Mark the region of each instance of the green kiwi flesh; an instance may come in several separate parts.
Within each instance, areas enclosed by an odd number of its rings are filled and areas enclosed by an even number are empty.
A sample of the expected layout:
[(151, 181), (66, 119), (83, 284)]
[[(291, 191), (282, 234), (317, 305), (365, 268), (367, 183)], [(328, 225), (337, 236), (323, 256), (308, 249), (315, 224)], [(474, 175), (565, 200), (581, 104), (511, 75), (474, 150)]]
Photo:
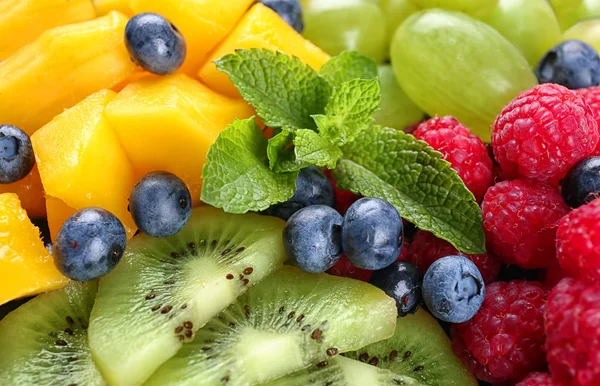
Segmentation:
[(40, 295), (21, 306), (6, 316), (0, 323), (0, 345), (2, 352), (0, 356), (0, 380), (1, 385), (88, 386), (98, 386), (106, 384), (93, 362), (88, 343), (87, 328), (96, 290), (96, 282), (82, 283), (71, 283), (65, 288)]
[(347, 358), (342, 356), (338, 356), (311, 366), (305, 369), (262, 385), (263, 386), (363, 386), (406, 385), (423, 386), (423, 384), (411, 378), (399, 375), (387, 370), (368, 365), (359, 361)]
[(290, 266), (284, 266), (242, 296), (232, 305), (198, 331), (193, 342), (185, 345), (173, 358), (163, 364), (148, 381), (146, 385), (255, 385), (275, 379), (328, 359), (346, 351), (355, 350), (368, 344), (390, 337), (394, 333), (397, 313), (395, 302), (379, 289), (364, 282), (323, 274), (310, 274)]
[(97, 297), (91, 316), (89, 338), (92, 355), (108, 384), (124, 386), (141, 384), (164, 362), (177, 353), (184, 343), (193, 340), (195, 332), (234, 301), (251, 286), (282, 266), (285, 258), (281, 237), (284, 222), (277, 218), (255, 214), (235, 215), (207, 206), (194, 209), (188, 224), (176, 235), (166, 238), (154, 238), (140, 234), (130, 241), (121, 262), (112, 272), (100, 280)]
[(454, 353), (449, 339), (441, 327), (433, 317), (421, 308), (416, 314), (398, 318), (394, 335), (387, 340), (378, 342), (362, 348), (357, 351), (345, 354), (347, 357), (386, 369), (400, 375), (404, 375), (431, 386), (477, 386), (478, 382)]

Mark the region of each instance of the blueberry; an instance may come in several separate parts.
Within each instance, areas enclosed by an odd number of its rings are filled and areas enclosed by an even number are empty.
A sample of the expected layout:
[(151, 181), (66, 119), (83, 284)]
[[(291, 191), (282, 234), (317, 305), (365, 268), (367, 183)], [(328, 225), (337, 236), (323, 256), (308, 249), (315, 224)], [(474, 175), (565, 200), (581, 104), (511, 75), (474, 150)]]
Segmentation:
[(422, 285), (422, 296), (428, 308), (435, 317), (441, 320), (452, 323), (462, 323), (471, 319), (480, 309), (485, 297), (485, 286), (482, 276), (474, 263), (465, 257), (453, 255), (444, 257), (435, 261), (429, 268), (425, 274)]
[(387, 267), (397, 260), (400, 253), (403, 241), (403, 225), (401, 217), (393, 206), (384, 200), (377, 198), (361, 198), (352, 204), (345, 214), (342, 231), (343, 250), (349, 261), (358, 268), (370, 270), (379, 270)]
[(284, 21), (295, 29), (298, 33), (302, 33), (304, 29), (302, 7), (299, 0), (260, 0), (264, 5), (270, 8), (278, 14)]
[(0, 184), (7, 184), (15, 182), (27, 176), (32, 169), (35, 163), (35, 159), (31, 142), (29, 136), (17, 127), (10, 125), (0, 125)]
[(562, 186), (562, 195), (566, 203), (573, 208), (576, 208), (590, 202), (595, 199), (600, 197), (600, 156), (594, 156), (581, 161), (572, 167), (563, 181)]
[(299, 210), (290, 217), (283, 230), (283, 243), (288, 257), (293, 264), (305, 271), (311, 273), (321, 273), (332, 267), (339, 259), (342, 253), (341, 242), (341, 230), (343, 218), (335, 209), (324, 205), (313, 205)]
[(136, 224), (141, 231), (153, 237), (165, 237), (173, 235), (182, 229), (190, 218), (192, 209), (192, 202), (190, 193), (184, 182), (173, 174), (168, 172), (160, 171), (149, 173), (137, 182), (132, 191), (129, 201), (129, 209)]
[(421, 301), (421, 275), (417, 268), (409, 262), (402, 261), (396, 262), (386, 268), (374, 272), (369, 282), (384, 291), (389, 296), (395, 300), (398, 310), (398, 315), (402, 317), (416, 312)]
[(272, 206), (263, 213), (278, 217), (284, 220), (288, 220), (292, 214), (305, 207), (313, 205), (325, 205), (335, 207), (335, 192), (332, 184), (322, 170), (315, 166), (310, 166), (301, 170), (296, 181), (296, 189), (292, 198), (283, 203), (277, 204)]
[(133, 61), (151, 73), (162, 75), (174, 72), (181, 66), (184, 61), (186, 54), (186, 43), (183, 36), (175, 26), (162, 16), (154, 13), (141, 13), (132, 17), (127, 24), (125, 30), (125, 38), (126, 46)]
[(111, 213), (101, 208), (90, 207), (78, 211), (69, 218), (60, 229), (53, 245), (53, 255), (56, 267), (66, 276), (77, 281), (90, 281), (101, 277), (107, 274), (117, 265), (121, 258), (126, 245), (126, 234), (122, 223)]
[(583, 41), (575, 40), (568, 40), (557, 45), (548, 51), (538, 64), (535, 73), (540, 83), (556, 83), (564, 86), (570, 89), (576, 89), (596, 86), (600, 84), (600, 57), (594, 48)]

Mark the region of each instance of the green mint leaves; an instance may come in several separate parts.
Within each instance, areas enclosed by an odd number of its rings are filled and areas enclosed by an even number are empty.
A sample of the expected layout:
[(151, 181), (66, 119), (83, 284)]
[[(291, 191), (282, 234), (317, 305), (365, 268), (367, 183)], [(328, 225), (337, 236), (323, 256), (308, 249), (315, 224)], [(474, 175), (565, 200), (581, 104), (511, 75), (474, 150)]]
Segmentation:
[(354, 52), (345, 52), (326, 63), (319, 72), (301, 63), (299, 59), (266, 50), (240, 50), (217, 61), (217, 68), (226, 73), (245, 99), (253, 106), (266, 125), (273, 128), (275, 135), (267, 140), (253, 118), (246, 120), (237, 120), (226, 128), (210, 148), (203, 172), (202, 201), (233, 213), (263, 210), (274, 204), (288, 200), (294, 193), (295, 181), (300, 170), (310, 165), (332, 169), (340, 187), (362, 195), (383, 198), (396, 207), (402, 217), (448, 241), (465, 253), (484, 253), (485, 247), (481, 211), (462, 181), (441, 155), (426, 144), (401, 131), (373, 126), (373, 116), (380, 105), (380, 86), (377, 77), (377, 66), (372, 60)]

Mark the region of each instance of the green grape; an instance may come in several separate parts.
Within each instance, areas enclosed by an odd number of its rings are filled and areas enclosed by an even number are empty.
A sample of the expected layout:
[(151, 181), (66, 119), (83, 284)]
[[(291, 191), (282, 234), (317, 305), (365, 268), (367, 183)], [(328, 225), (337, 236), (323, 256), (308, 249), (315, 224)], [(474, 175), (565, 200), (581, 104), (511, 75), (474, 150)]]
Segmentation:
[(389, 47), (392, 39), (396, 30), (401, 23), (412, 14), (420, 10), (409, 0), (381, 0), (379, 5), (385, 17), (387, 30), (386, 35), (386, 47)]
[(556, 14), (563, 32), (578, 23), (583, 20), (596, 17), (600, 17), (600, 0), (549, 0)]
[(346, 50), (355, 50), (379, 63), (383, 62), (387, 56), (386, 33), (385, 19), (383, 13), (374, 0), (307, 0), (304, 9), (304, 17), (305, 27), (303, 35), (331, 55), (336, 55)]
[(545, 0), (499, 0), (496, 9), (479, 18), (493, 27), (521, 51), (531, 66), (535, 67), (548, 50), (560, 42), (562, 38), (561, 28), (550, 4)]
[(581, 40), (589, 44), (596, 49), (596, 51), (600, 52), (600, 18), (594, 18), (582, 21), (576, 24), (564, 33), (564, 40), (576, 39)]
[(474, 15), (479, 14), (484, 14), (493, 8), (494, 8), (498, 0), (409, 0), (419, 8), (437, 8), (460, 11)]
[(490, 127), (501, 109), (520, 92), (532, 87), (538, 82), (528, 63), (518, 50), (490, 26), (463, 13), (436, 9), (432, 9), (419, 12), (409, 17), (398, 29), (392, 42), (392, 64), (401, 87), (412, 100), (429, 115), (453, 115), (485, 141), (490, 140)]
[(376, 124), (392, 128), (401, 129), (422, 119), (424, 115), (423, 111), (403, 92), (398, 83), (393, 68), (389, 65), (380, 65), (378, 68), (378, 76), (381, 88), (381, 100), (380, 109), (375, 115), (375, 122)]

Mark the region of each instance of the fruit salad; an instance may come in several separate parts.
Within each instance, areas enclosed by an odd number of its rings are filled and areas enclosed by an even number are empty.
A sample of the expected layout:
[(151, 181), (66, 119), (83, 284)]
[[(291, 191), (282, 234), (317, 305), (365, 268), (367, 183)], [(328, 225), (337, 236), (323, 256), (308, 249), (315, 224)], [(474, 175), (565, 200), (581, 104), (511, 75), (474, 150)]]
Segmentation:
[(390, 385), (439, 386), (600, 386), (600, 35), (600, 0), (0, 0), (0, 199), (0, 383), (4, 386), (307, 386), (367, 386)]

